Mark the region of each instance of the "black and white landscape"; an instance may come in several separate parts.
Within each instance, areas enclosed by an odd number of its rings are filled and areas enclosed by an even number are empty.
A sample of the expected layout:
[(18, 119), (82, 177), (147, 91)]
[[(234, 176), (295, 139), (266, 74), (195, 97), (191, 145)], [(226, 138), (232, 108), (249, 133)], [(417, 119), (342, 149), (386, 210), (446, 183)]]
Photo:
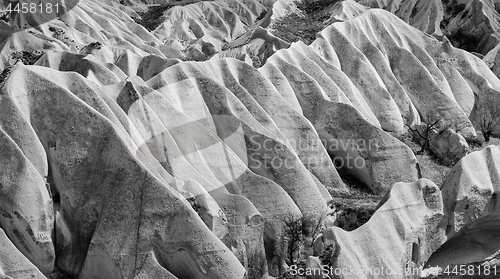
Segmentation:
[(234, 0), (198, 1), (134, 0), (0, 0), (0, 279), (140, 279), (391, 278), (500, 278), (500, 142), (500, 25), (499, 4), (492, 0)]

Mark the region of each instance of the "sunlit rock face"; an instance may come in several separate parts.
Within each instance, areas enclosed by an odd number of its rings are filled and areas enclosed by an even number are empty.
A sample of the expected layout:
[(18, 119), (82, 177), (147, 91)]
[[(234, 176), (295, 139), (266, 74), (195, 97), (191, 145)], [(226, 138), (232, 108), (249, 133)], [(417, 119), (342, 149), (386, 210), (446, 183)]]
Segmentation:
[(499, 186), (498, 174), (499, 172), (498, 161), (500, 149), (496, 146), (488, 146), (483, 150), (471, 153), (456, 164), (446, 178), (442, 189), (443, 199), (447, 221), (447, 234), (448, 240), (428, 261), (427, 266), (439, 266), (444, 269), (448, 265), (453, 267), (459, 264), (483, 265), (493, 269), (498, 265), (498, 252), (499, 248), (497, 243), (498, 219), (499, 213), (497, 205), (497, 190)]
[(495, 47), (499, 42), (499, 33), (500, 29), (499, 21), (500, 15), (498, 12), (498, 3), (490, 0), (481, 0), (477, 1), (455, 1), (445, 2), (444, 9), (445, 13), (443, 21), (441, 25), (444, 34), (458, 47), (484, 55)]
[(21, 253), (18, 249), (9, 239), (3, 230), (0, 230), (0, 275), (4, 278), (35, 278), (39, 279), (46, 278), (34, 264)]
[(381, 206), (368, 222), (356, 230), (348, 232), (336, 227), (328, 228), (321, 237), (322, 248), (330, 247), (331, 258), (329, 264), (331, 266), (330, 275), (335, 275), (336, 270), (348, 270), (342, 273), (339, 278), (420, 278), (419, 273), (411, 274), (411, 270), (418, 270), (426, 261), (445, 241), (445, 228), (442, 224), (443, 212), (443, 204), (440, 190), (431, 180), (422, 179), (411, 183), (399, 183), (395, 184)]
[[(377, 0), (363, 0), (358, 3), (373, 8), (380, 8), (392, 13), (412, 26), (425, 33), (438, 35), (442, 35), (440, 24), (442, 22), (444, 13), (443, 9), (443, 5), (441, 1), (429, 0), (403, 1)], [(343, 3), (348, 3), (351, 1), (346, 1)]]

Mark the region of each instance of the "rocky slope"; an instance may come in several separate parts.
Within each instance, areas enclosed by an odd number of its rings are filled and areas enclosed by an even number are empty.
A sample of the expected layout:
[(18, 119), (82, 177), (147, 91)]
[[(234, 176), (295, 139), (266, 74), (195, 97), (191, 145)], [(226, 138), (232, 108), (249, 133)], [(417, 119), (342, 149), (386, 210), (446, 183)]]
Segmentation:
[(499, 273), (493, 274), (498, 265), (498, 237), (497, 233), (498, 219), (497, 195), (498, 181), (498, 156), (500, 151), (498, 147), (490, 146), (481, 151), (475, 152), (463, 158), (452, 170), (448, 175), (443, 185), (442, 192), (447, 226), (446, 231), (449, 240), (427, 261), (427, 266), (438, 266), (444, 269), (449, 266), (452, 270), (455, 266), (466, 265), (475, 267), (476, 274), (490, 268), (493, 276)]
[(395, 1), (379, 0), (375, 1), (371, 0), (364, 0), (358, 2), (365, 6), (373, 8), (380, 8), (388, 11), (394, 14), (412, 26), (420, 30), (429, 34), (442, 35), (442, 31), (440, 25), (443, 19), (444, 14), (442, 2), (433, 0), (403, 1)]
[[(281, 250), (287, 244), (290, 221), (300, 222), (310, 247), (301, 247), (301, 255), (312, 249), (307, 266), (320, 263), (323, 252), (337, 249), (324, 264), (334, 267), (374, 268), (381, 265), (389, 267), (399, 279), (407, 268), (440, 261), (440, 249), (452, 245), (465, 225), (464, 218), (451, 218), (464, 197), (455, 193), (455, 185), (469, 186), (466, 174), (476, 166), (494, 166), (494, 147), (464, 157), (450, 173), (441, 191), (432, 181), (422, 178), (419, 163), (411, 149), (397, 138), (412, 129), (438, 122), (432, 144), (435, 152), (444, 158), (461, 159), (467, 152), (467, 140), (475, 139), (485, 111), (494, 115), (499, 109), (500, 81), (484, 62), (474, 55), (419, 31), (388, 11), (368, 8), (349, 0), (331, 7), (331, 20), (311, 45), (287, 42), (273, 35), (270, 25), (288, 12), (298, 12), (290, 1), (222, 1), (190, 3), (164, 10), (165, 21), (151, 32), (136, 22), (137, 7), (128, 2), (84, 0), (59, 18), (29, 30), (12, 32), (7, 22), (0, 21), (0, 161), (0, 245), (0, 275), (9, 278), (56, 278), (55, 271), (69, 278), (262, 278), (280, 275), (294, 259), (285, 259)], [(332, 226), (331, 201), (353, 191), (347, 181), (381, 199), (377, 211), (366, 225), (350, 232)], [(495, 187), (495, 171), (480, 174)], [(319, 227), (324, 232), (311, 245)]]
[(498, 44), (500, 27), (498, 22), (500, 15), (497, 10), (498, 4), (494, 1), (482, 0), (480, 1), (451, 1), (445, 5), (446, 12), (444, 20), (442, 24), (443, 33), (452, 39), (456, 45), (469, 51), (473, 51), (484, 55)]

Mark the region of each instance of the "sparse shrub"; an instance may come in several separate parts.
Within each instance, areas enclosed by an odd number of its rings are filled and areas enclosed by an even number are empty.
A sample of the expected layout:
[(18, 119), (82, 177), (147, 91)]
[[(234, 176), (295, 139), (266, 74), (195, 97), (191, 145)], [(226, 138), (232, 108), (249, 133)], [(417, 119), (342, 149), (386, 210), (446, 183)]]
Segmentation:
[(10, 74), (12, 70), (12, 67), (9, 67), (5, 68), (2, 72), (1, 74), (0, 72), (0, 85), (4, 83), (4, 82), (8, 77)]
[(197, 212), (199, 212), (199, 211), (201, 207), (201, 206), (198, 205), (196, 201), (195, 197), (190, 197), (186, 199), (190, 204), (193, 209)]
[(53, 32), (53, 37), (59, 37), (65, 34), (64, 30), (63, 30), (59, 28), (57, 28), (53, 26), (49, 26), (49, 31)]
[(4, 14), (0, 14), (0, 20), (5, 21), (3, 22), (9, 23), (10, 21), (10, 13), (2, 13)]
[(468, 139), (466, 139), (467, 142), (472, 149), (479, 148), (481, 148), (482, 147), (484, 142), (484, 137), (482, 140), (479, 136), (474, 138)]
[(35, 64), (38, 59), (45, 54), (45, 52), (40, 50), (37, 50), (33, 51), (21, 51), (12, 53), (11, 57), (15, 60), (21, 60), (23, 64), (27, 65), (31, 65)]
[(168, 4), (164, 4), (157, 6), (153, 6), (149, 7), (146, 11), (142, 12), (136, 12), (141, 18), (134, 18), (134, 21), (138, 24), (142, 25), (144, 27), (149, 31), (153, 31), (164, 22), (166, 18), (165, 19), (164, 13), (169, 9), (179, 4), (166, 3)]
[[(305, 215), (301, 217), (289, 214), (280, 219), (283, 223), (282, 238), (276, 242), (277, 247), (275, 249), (276, 255), (280, 261), (284, 261), (289, 266), (294, 265), (301, 266), (305, 266), (307, 255), (301, 255), (301, 251), (305, 250), (305, 243), (306, 237), (314, 238), (315, 237), (322, 232), (324, 216), (318, 219), (311, 215)], [(281, 278), (287, 278), (284, 273)]]
[(458, 5), (457, 0), (443, 0), (442, 3), (444, 7), (445, 14), (451, 16), (455, 16), (466, 8), (466, 4), (463, 3), (459, 4)]
[(421, 148), (417, 153), (418, 154), (422, 154), (425, 152), (430, 150), (430, 132), (434, 129), (438, 127), (438, 124), (443, 120), (441, 119), (436, 119), (438, 120), (434, 120), (426, 122), (422, 125), (422, 126), (414, 128), (408, 125), (406, 125), (408, 128), (412, 133), (414, 137), (414, 139), (416, 135), (416, 139), (419, 144), (420, 144)]
[(338, 0), (300, 0), (295, 2), (298, 8), (305, 12), (309, 14), (314, 14), (322, 11), (326, 8), (340, 1)]
[(256, 21), (260, 20), (264, 18), (268, 11), (265, 9), (261, 12), (261, 13), (256, 19)]
[(52, 37), (55, 39), (59, 40), (69, 46), (73, 43), (74, 43), (74, 40), (70, 39), (66, 34), (66, 33), (63, 29), (53, 26), (49, 26), (49, 31), (53, 32)]
[(341, 213), (336, 217), (335, 225), (347, 231), (351, 231), (356, 229), (367, 222), (368, 222), (371, 217), (375, 212), (375, 208), (365, 208), (357, 206), (352, 206), (340, 205), (342, 206), (337, 206), (337, 210)]
[(469, 52), (475, 52), (478, 45), (479, 45), (480, 39), (475, 37), (474, 35), (465, 33), (463, 30), (460, 29), (453, 31), (453, 33), (446, 34), (449, 40), (454, 47), (460, 48)]
[(304, 238), (303, 231), (304, 231), (303, 222), (302, 218), (298, 218), (294, 215), (286, 215), (282, 220), (284, 225), (283, 232), (283, 237), (280, 242), (280, 246), (277, 250), (280, 252), (279, 258), (285, 261), (289, 266), (294, 264), (298, 261), (299, 255), (299, 250), (303, 242)]
[(135, 22), (141, 25), (147, 29), (148, 31), (152, 31), (156, 29), (159, 25), (164, 22), (165, 19), (164, 12), (172, 6), (167, 4), (168, 5), (163, 5), (155, 7), (149, 7), (147, 11), (145, 12), (138, 12), (139, 17), (141, 18), (134, 18)]
[(322, 264), (327, 266), (331, 266), (332, 260), (335, 256), (337, 252), (334, 244), (331, 244), (324, 247), (323, 252), (319, 257), (319, 260), (320, 258)]
[(255, 55), (251, 54), (249, 55), (250, 57), (252, 62), (252, 66), (255, 68), (260, 68), (262, 66), (262, 62), (261, 62), (259, 57)]
[(288, 42), (292, 42), (301, 41), (309, 45), (316, 39), (316, 34), (324, 29), (326, 20), (330, 18), (330, 13), (325, 9), (339, 1), (340, 0), (328, 0), (324, 1), (318, 0), (304, 0), (295, 2), (297, 6), (302, 12), (302, 14), (298, 14), (292, 13), (282, 18), (272, 25), (273, 34), (278, 37)]
[(98, 42), (94, 42), (90, 43), (87, 47), (92, 50), (99, 50), (103, 47), (102, 43)]
[(466, 4), (459, 4), (458, 5), (457, 0), (443, 0), (442, 2), (444, 9), (444, 17), (440, 24), (440, 28), (443, 30), (446, 28), (449, 23), (450, 20), (461, 12), (466, 8)]
[(495, 130), (500, 124), (500, 112), (498, 108), (498, 104), (494, 102), (486, 102), (476, 111), (477, 123), (483, 135), (486, 142), (490, 141), (491, 138)]

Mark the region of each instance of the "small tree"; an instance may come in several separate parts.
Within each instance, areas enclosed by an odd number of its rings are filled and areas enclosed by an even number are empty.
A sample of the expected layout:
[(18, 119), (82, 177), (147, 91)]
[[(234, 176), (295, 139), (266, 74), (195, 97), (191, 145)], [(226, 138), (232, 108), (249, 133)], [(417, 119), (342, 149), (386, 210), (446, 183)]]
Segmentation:
[(296, 264), (299, 258), (299, 254), (300, 248), (303, 242), (303, 230), (304, 230), (302, 217), (301, 219), (296, 216), (291, 214), (285, 216), (282, 220), (284, 226), (283, 229), (283, 236), (280, 242), (281, 246), (280, 248), (281, 258), (289, 265)]
[(321, 233), (323, 222), (325, 215), (318, 219), (313, 215), (304, 215), (302, 218), (292, 214), (290, 214), (283, 217), (281, 220), (283, 224), (282, 238), (277, 242), (278, 246), (276, 249), (277, 255), (280, 260), (284, 260), (289, 265), (294, 265), (299, 263), (300, 259), (300, 252), (304, 245), (305, 240), (307, 236), (315, 238), (314, 237)]
[(500, 125), (500, 112), (498, 108), (494, 102), (489, 102), (488, 105), (481, 106), (477, 112), (477, 123), (484, 137), (486, 142), (488, 142), (493, 134), (494, 130)]
[(463, 129), (468, 128), (473, 128), (472, 124), (471, 122), (467, 120), (462, 118), (463, 119), (456, 120), (441, 130), (446, 130), (444, 129), (448, 128), (452, 130), (457, 133), (460, 133)]
[(416, 128), (412, 128), (412, 127), (406, 124), (406, 125), (411, 132), (418, 135), (421, 147), (421, 149), (416, 153), (421, 154), (430, 149), (430, 133), (433, 129), (437, 128), (437, 125), (441, 122), (442, 118), (437, 120), (431, 121), (424, 123), (423, 128), (423, 129)]

